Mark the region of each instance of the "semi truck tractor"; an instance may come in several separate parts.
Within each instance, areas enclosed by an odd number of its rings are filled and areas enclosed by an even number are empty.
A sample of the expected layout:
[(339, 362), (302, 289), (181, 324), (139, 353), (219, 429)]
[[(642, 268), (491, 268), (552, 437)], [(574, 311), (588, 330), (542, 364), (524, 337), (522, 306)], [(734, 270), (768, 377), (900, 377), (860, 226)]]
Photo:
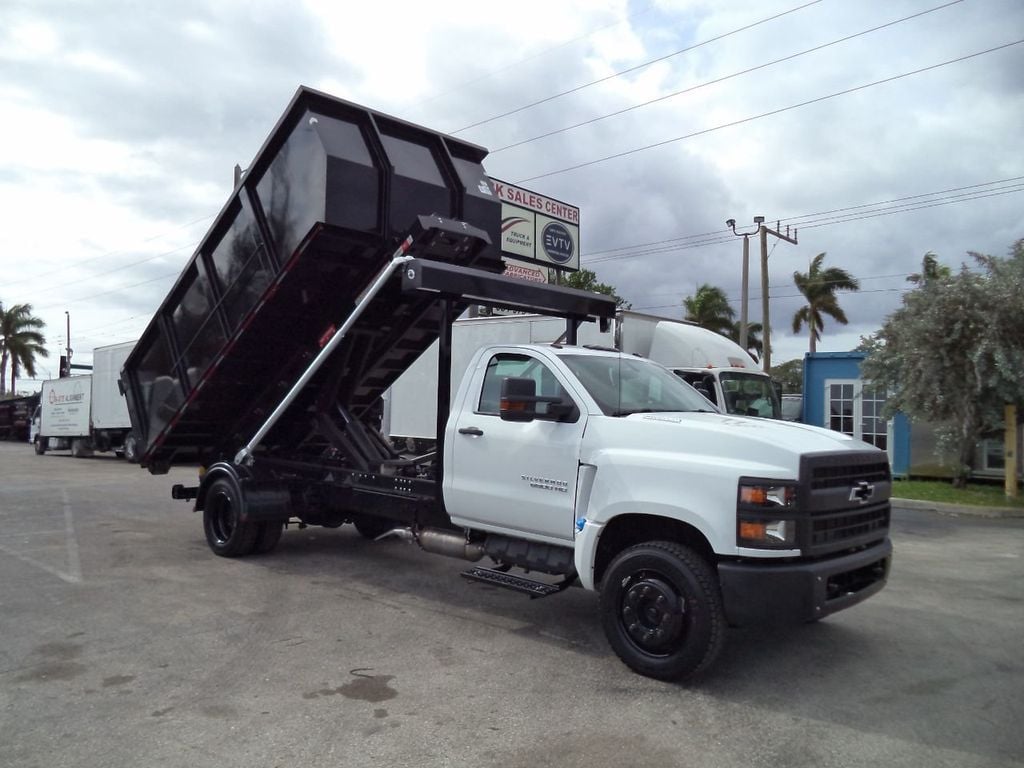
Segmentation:
[(120, 390), (119, 379), (121, 366), (134, 346), (134, 341), (95, 348), (93, 354), (93, 370), (91, 374), (61, 378), (43, 382), (38, 416), (39, 424), (33, 441), (37, 455), (49, 450), (69, 449), (74, 457), (87, 457), (96, 452), (115, 452), (135, 461), (135, 444), (125, 398)]
[[(890, 471), (884, 452), (838, 433), (775, 421), (727, 416), (665, 367), (638, 356), (577, 345), (587, 328), (609, 329), (616, 309), (608, 296), (505, 278), (496, 250), (501, 211), (482, 165), (485, 149), (306, 88), (300, 88), (130, 355), (121, 373), (145, 468), (157, 475), (182, 462), (200, 466), (196, 482), (172, 487), (172, 497), (193, 503), (212, 553), (227, 558), (267, 555), (290, 526), (353, 524), (359, 534), (382, 542), (399, 538), (427, 553), (465, 559), (467, 588), (481, 582), (543, 599), (576, 587), (597, 593), (599, 622), (617, 656), (640, 674), (668, 680), (686, 679), (710, 669), (731, 626), (769, 621), (814, 622), (882, 590), (890, 568)], [(404, 452), (381, 433), (381, 395), (436, 342), (437, 377), (420, 397), (434, 401), (437, 441), (429, 453)], [(562, 318), (564, 339), (557, 343), (488, 343), (474, 351), (453, 388), (453, 324), (470, 304)]]

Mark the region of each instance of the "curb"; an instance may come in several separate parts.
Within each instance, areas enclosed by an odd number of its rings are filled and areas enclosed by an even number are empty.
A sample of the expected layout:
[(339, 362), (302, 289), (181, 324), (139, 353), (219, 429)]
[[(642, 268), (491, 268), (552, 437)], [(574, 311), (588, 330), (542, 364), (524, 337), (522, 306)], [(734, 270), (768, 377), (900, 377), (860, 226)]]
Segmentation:
[(1024, 518), (1024, 508), (963, 505), (956, 505), (947, 503), (896, 498), (894, 497), (890, 499), (891, 506), (895, 509), (930, 511), (956, 516), (960, 515), (1001, 519)]

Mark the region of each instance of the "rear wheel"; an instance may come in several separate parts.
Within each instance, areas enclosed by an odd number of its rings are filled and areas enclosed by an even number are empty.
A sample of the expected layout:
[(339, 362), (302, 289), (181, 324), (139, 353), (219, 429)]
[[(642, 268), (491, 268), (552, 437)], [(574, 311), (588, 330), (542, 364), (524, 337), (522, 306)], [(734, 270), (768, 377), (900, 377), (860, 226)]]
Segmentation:
[(600, 600), (603, 627), (610, 644), (622, 661), (638, 673), (663, 680), (680, 680), (696, 675), (711, 666), (721, 649), (726, 624), (717, 579), (711, 566), (692, 549), (674, 542), (654, 541), (627, 548), (612, 561), (602, 581)]
[(81, 438), (77, 438), (72, 440), (70, 448), (71, 455), (76, 458), (84, 458), (90, 456), (92, 453), (88, 441)]
[(205, 533), (209, 547), (216, 555), (224, 557), (241, 557), (253, 553), (260, 531), (260, 524), (241, 521), (243, 499), (241, 492), (237, 485), (231, 478), (221, 477), (212, 483), (206, 494), (203, 517)]
[(253, 552), (257, 554), (262, 554), (271, 552), (278, 544), (282, 535), (284, 526), (283, 522), (279, 521), (268, 521), (257, 525), (259, 529), (254, 547)]

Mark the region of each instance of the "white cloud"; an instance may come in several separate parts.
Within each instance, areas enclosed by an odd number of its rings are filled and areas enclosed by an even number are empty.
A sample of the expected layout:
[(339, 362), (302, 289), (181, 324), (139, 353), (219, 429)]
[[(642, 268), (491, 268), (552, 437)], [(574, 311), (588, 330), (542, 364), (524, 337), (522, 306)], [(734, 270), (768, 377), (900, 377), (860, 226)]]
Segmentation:
[[(800, 4), (746, 0), (663, 0), (640, 6), (621, 0), (487, 4), (464, 0), (427, 4), (341, 4), (320, 0), (303, 3), (185, 1), (167, 7), (64, 4), (59, 15), (20, 1), (0, 7), (0, 206), (6, 221), (0, 229), (0, 301), (30, 301), (43, 308), (55, 352), (68, 308), (79, 351), (137, 336), (230, 190), (232, 166), (248, 164), (300, 82), (437, 129), (452, 131), (727, 33)], [(724, 230), (724, 220), (797, 216), (1024, 175), (1018, 128), (1024, 121), (1024, 45), (897, 81), (544, 178), (528, 186), (582, 207), (584, 257), (596, 251)], [(1024, 25), (1024, 9), (1017, 0), (989, 0), (983, 13), (967, 2), (770, 67), (490, 156), (486, 164), (491, 174), (512, 181), (709, 129), (1010, 41)], [(788, 331), (797, 302), (791, 276), (820, 251), (864, 280), (865, 292), (841, 297), (851, 326), (827, 325), (820, 350), (849, 349), (898, 305), (905, 278), (929, 249), (954, 266), (969, 248), (999, 254), (1024, 233), (1024, 207), (1020, 192), (900, 214), (800, 229), (799, 245), (778, 244), (769, 260), (776, 361), (802, 355), (807, 340)], [(494, 148), (664, 96), (938, 5), (917, 0), (880, 4), (820, 3), (459, 134)], [(741, 241), (729, 236), (720, 243), (594, 262), (598, 276), (635, 304), (679, 317), (682, 298), (707, 281), (738, 300)], [(760, 319), (757, 259), (751, 274), (751, 317)]]

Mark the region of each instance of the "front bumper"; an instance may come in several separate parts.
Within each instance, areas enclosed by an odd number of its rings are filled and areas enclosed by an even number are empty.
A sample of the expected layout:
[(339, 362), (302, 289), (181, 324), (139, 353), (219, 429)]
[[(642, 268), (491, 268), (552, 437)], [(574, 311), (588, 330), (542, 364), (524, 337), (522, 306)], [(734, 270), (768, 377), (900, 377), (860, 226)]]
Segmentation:
[(729, 624), (736, 626), (763, 623), (796, 623), (816, 620), (859, 603), (881, 590), (887, 581), (893, 548), (889, 538), (858, 552), (824, 560), (780, 563), (770, 561), (757, 563), (751, 561), (719, 563), (718, 568), (725, 613)]

